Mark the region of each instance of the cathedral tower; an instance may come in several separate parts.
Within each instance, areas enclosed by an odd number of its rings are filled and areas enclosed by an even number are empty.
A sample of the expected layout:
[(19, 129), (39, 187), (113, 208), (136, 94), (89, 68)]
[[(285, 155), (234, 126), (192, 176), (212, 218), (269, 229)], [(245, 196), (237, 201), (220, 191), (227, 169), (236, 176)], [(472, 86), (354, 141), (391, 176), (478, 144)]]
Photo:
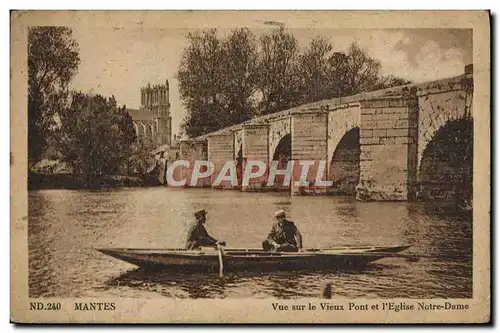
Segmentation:
[(141, 88), (141, 105), (140, 109), (142, 114), (147, 114), (151, 120), (152, 129), (151, 138), (152, 143), (156, 145), (171, 145), (171, 122), (169, 96), (169, 84), (167, 79), (165, 84), (157, 84), (152, 86), (149, 84), (146, 86)]

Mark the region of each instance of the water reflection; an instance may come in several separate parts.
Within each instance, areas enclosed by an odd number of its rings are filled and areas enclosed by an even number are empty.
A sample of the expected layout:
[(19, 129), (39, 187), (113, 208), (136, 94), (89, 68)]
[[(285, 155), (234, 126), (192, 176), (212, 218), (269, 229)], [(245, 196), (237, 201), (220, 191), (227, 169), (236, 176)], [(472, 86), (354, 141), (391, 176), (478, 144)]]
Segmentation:
[[(266, 290), (266, 297), (285, 298), (293, 298), (307, 296), (315, 297), (320, 295), (326, 283), (337, 280), (335, 277), (341, 276), (352, 279), (357, 275), (373, 274), (391, 267), (391, 265), (372, 264), (362, 269), (324, 269), (312, 271), (310, 270), (267, 272), (248, 271), (244, 272), (228, 272), (222, 278), (215, 273), (195, 273), (155, 271), (150, 271), (138, 268), (105, 281), (106, 289), (127, 287), (142, 291), (148, 291), (153, 290), (163, 296), (172, 297), (181, 290), (186, 293), (181, 297), (188, 298), (224, 298), (231, 295), (235, 289), (245, 286), (252, 288), (258, 287)], [(309, 286), (308, 292), (303, 288), (305, 284)], [(334, 294), (337, 286), (333, 285)], [(318, 279), (321, 275), (325, 278)]]
[(177, 288), (187, 293), (187, 297), (192, 298), (214, 298), (223, 296), (226, 284), (231, 283), (231, 277), (220, 278), (214, 274), (204, 274), (200, 273), (196, 274), (171, 273), (147, 271), (140, 269), (136, 269), (111, 279), (106, 282), (106, 286), (113, 287), (126, 286), (131, 288), (135, 288), (141, 290), (150, 290), (152, 286), (156, 286), (155, 291), (164, 296), (172, 296), (170, 289)]
[[(89, 296), (168, 297), (200, 298), (211, 297), (251, 297), (255, 298), (276, 297), (317, 297), (326, 283), (332, 283), (336, 296), (377, 298), (386, 297), (457, 297), (472, 297), (472, 223), (470, 217), (429, 213), (429, 204), (399, 202), (360, 203), (351, 197), (291, 197), (281, 193), (253, 194), (229, 191), (214, 191), (205, 189), (189, 191), (163, 188), (142, 188), (105, 191), (70, 191), (54, 190), (34, 191), (29, 193), (29, 290), (32, 297), (50, 296), (69, 297)], [(192, 212), (201, 208), (209, 210), (207, 229), (216, 237), (227, 241), (229, 247), (258, 248), (274, 223), (273, 212), (278, 208), (285, 208), (304, 236), (304, 246), (310, 248), (325, 248), (342, 245), (383, 245), (406, 244), (413, 245), (407, 252), (430, 257), (414, 263), (398, 259), (385, 259), (372, 264), (360, 271), (327, 271), (270, 273), (264, 274), (229, 274), (220, 280), (216, 274), (184, 276), (143, 272), (130, 265), (101, 254), (95, 248), (118, 247), (151, 248), (177, 248), (183, 246), (186, 229), (192, 221)]]

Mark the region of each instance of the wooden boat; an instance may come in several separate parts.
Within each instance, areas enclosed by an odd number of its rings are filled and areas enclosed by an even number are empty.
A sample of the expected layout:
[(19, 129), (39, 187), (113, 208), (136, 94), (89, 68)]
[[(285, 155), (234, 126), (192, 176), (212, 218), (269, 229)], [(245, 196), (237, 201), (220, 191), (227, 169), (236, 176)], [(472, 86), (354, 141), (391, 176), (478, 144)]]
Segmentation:
[(409, 258), (398, 253), (410, 247), (405, 245), (393, 246), (336, 247), (329, 249), (305, 249), (300, 252), (271, 252), (258, 249), (244, 249), (230, 248), (224, 249), (221, 254), (217, 249), (209, 248), (203, 248), (199, 250), (171, 249), (134, 249), (130, 248), (96, 249), (105, 254), (129, 263), (148, 269), (157, 269), (177, 271), (204, 271), (211, 272), (219, 270), (221, 258), (224, 271), (288, 270), (322, 268), (347, 268), (363, 266), (371, 262), (387, 257), (400, 257)]

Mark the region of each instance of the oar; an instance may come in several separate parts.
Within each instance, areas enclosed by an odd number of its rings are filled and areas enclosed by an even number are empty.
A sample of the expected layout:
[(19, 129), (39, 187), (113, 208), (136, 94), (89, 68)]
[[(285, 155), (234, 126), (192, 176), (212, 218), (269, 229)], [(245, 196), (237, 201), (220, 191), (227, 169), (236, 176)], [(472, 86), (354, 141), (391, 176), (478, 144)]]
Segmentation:
[(339, 255), (348, 256), (367, 256), (371, 257), (390, 258), (401, 258), (406, 259), (409, 261), (418, 261), (421, 259), (436, 259), (440, 258), (436, 256), (431, 256), (411, 254), (405, 254), (386, 252), (371, 252), (368, 251), (364, 252), (357, 252), (343, 253), (339, 253)]
[(218, 254), (219, 264), (219, 276), (222, 277), (223, 277), (223, 267), (224, 269), (223, 260), (223, 254), (222, 245), (218, 244), (217, 245)]

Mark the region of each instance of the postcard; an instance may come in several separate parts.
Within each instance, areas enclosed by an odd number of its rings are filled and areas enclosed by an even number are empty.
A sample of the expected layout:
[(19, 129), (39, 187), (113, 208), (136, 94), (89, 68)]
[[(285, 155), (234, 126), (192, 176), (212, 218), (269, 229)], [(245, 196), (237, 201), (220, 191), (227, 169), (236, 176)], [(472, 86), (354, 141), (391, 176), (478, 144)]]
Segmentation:
[(11, 11), (11, 322), (18, 323), (486, 323), (490, 321), (490, 20), (488, 11)]

